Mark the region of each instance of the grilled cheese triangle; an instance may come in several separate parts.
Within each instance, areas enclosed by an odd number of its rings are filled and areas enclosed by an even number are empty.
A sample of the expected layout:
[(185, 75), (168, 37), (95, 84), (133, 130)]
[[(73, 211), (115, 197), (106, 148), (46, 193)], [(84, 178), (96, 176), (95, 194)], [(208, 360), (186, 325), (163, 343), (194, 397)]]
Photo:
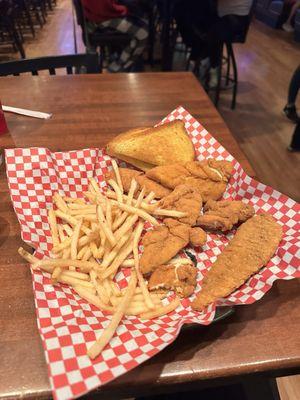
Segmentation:
[(186, 131), (183, 121), (176, 120), (153, 128), (139, 128), (128, 131), (119, 135), (107, 144), (106, 150), (109, 155), (117, 157), (134, 165), (141, 169), (146, 170), (155, 166), (176, 163), (183, 163), (194, 160), (195, 154), (193, 144)]

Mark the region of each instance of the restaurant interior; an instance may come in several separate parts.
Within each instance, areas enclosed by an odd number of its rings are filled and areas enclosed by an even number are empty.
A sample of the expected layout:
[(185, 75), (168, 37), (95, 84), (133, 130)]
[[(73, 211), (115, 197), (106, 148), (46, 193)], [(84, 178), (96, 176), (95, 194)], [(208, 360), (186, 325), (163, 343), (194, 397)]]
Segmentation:
[[(154, 344), (160, 335), (170, 337), (139, 361), (128, 348), (120, 364), (108, 358), (88, 368), (79, 349), (69, 360), (57, 361), (60, 350), (49, 347), (54, 334), (42, 321), (52, 313), (42, 303), (46, 298), (41, 290), (42, 280), (23, 265), (17, 249), (21, 246), (20, 231), (24, 242), (39, 253), (44, 247), (37, 246), (30, 226), (36, 215), (24, 227), (28, 212), (21, 197), (35, 190), (18, 181), (18, 169), (34, 168), (37, 157), (41, 157), (41, 188), (44, 174), (58, 174), (61, 168), (67, 169), (62, 179), (72, 179), (73, 195), (82, 187), (77, 174), (83, 164), (88, 164), (87, 170), (106, 172), (107, 155), (97, 165), (92, 149), (106, 148), (106, 153), (144, 170), (161, 165), (142, 155), (153, 150), (148, 142), (143, 143), (139, 163), (134, 163), (131, 152), (118, 157), (116, 135), (137, 127), (152, 127), (163, 120), (183, 119), (197, 151), (208, 157), (222, 157), (223, 145), (228, 158), (236, 159), (244, 171), (237, 182), (249, 202), (249, 193), (258, 198), (256, 206), (270, 212), (294, 233), (283, 238), (289, 245), (289, 253), (276, 268), (288, 267), (299, 271), (300, 155), (300, 65), (300, 0), (0, 0), (0, 190), (2, 200), (0, 219), (0, 277), (5, 283), (0, 291), (0, 349), (5, 348), (0, 368), (0, 398), (55, 398), (60, 400), (80, 397), (106, 399), (130, 398), (156, 400), (192, 398), (207, 400), (300, 400), (299, 283), (300, 272), (283, 277), (279, 273), (273, 280), (265, 282), (270, 290), (262, 300), (258, 294), (251, 305), (219, 307), (227, 310), (212, 325), (193, 328), (191, 323), (173, 333), (172, 322), (164, 331), (162, 319), (156, 326)], [(70, 224), (80, 243), (81, 230), (92, 232), (93, 222), (75, 226), (73, 221), (82, 204), (78, 198), (78, 209), (70, 207)], [(73, 164), (71, 151), (83, 153), (71, 178), (66, 178)], [(74, 346), (61, 336), (56, 338), (62, 346)], [(63, 197), (62, 209), (69, 210), (69, 200)], [(103, 221), (109, 225), (107, 201)], [(153, 160), (160, 151), (160, 143), (157, 139)], [(24, 259), (35, 265), (37, 259), (30, 255)], [(23, 155), (19, 148), (37, 149)], [(94, 367), (98, 381), (87, 371)], [(56, 296), (62, 310), (67, 305)], [(67, 234), (61, 227), (59, 241)], [(205, 139), (203, 128), (213, 135)], [(120, 238), (120, 249), (128, 238)], [(69, 370), (64, 377), (56, 371)], [(94, 212), (102, 213), (98, 202)], [(120, 191), (111, 184), (117, 197)], [(95, 185), (90, 194), (97, 196)], [(112, 198), (112, 207), (120, 198)], [(121, 207), (124, 217), (129, 210)], [(46, 148), (45, 158), (39, 150)], [(48, 254), (41, 251), (38, 259)], [(58, 283), (51, 275), (53, 286)], [(168, 152), (172, 153), (172, 138)], [(15, 165), (16, 175), (10, 175)], [(48, 239), (39, 239), (44, 245)], [(104, 362), (108, 370), (101, 369)]]

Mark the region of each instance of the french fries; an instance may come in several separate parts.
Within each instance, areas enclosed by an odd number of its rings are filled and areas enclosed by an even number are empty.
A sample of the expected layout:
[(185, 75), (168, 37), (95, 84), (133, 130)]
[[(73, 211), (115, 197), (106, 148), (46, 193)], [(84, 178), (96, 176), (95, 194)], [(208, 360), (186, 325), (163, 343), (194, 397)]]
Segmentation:
[[(125, 195), (119, 169), (115, 161), (111, 161), (116, 179), (108, 181), (113, 190), (102, 191), (94, 178), (90, 179), (89, 190), (83, 194), (84, 198), (63, 197), (56, 192), (53, 197), (54, 208), (49, 209), (48, 218), (53, 244), (50, 258), (39, 259), (29, 253), (22, 248), (17, 251), (31, 265), (33, 270), (39, 269), (50, 274), (53, 285), (67, 285), (72, 287), (75, 293), (95, 307), (112, 314), (111, 322), (101, 335), (88, 351), (88, 355), (93, 359), (99, 355), (113, 336), (123, 316), (133, 315), (151, 319), (173, 311), (179, 304), (178, 297), (165, 307), (161, 300), (167, 295), (148, 292), (147, 282), (142, 275), (139, 268), (139, 243), (146, 221), (158, 226), (159, 222), (154, 216), (165, 216), (182, 217), (186, 215), (175, 210), (159, 209), (159, 202), (151, 203), (156, 195), (152, 192), (145, 197), (145, 191), (144, 187), (137, 196), (137, 183), (133, 178), (127, 195)], [(121, 289), (115, 281), (118, 273), (123, 268), (130, 268), (130, 279), (127, 287)]]

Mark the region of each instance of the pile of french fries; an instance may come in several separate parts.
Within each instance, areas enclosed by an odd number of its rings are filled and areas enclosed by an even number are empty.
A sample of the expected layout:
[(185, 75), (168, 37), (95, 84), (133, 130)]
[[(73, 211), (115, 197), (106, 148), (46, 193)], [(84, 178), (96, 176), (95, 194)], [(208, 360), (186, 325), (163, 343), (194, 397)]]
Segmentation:
[[(125, 196), (117, 163), (112, 159), (112, 165), (117, 179), (108, 182), (113, 190), (102, 191), (94, 178), (90, 179), (89, 190), (84, 193), (84, 198), (75, 198), (63, 197), (56, 193), (53, 198), (55, 208), (49, 210), (48, 217), (53, 243), (51, 258), (40, 260), (20, 247), (19, 254), (29, 262), (33, 269), (40, 269), (51, 274), (51, 278), (54, 285), (61, 283), (70, 285), (79, 296), (100, 309), (112, 314), (111, 322), (94, 344), (88, 350), (88, 355), (93, 359), (98, 356), (113, 336), (120, 322), (124, 315), (135, 315), (142, 319), (150, 319), (164, 315), (176, 309), (180, 302), (177, 297), (166, 305), (161, 302), (165, 294), (148, 292), (147, 282), (142, 275), (139, 268), (139, 254), (138, 247), (146, 220), (155, 226), (159, 224), (155, 216), (182, 217), (186, 214), (175, 210), (159, 209), (159, 202), (152, 201), (156, 195), (152, 192), (146, 196), (144, 188), (137, 194), (137, 181), (132, 180), (129, 192)], [(128, 286), (124, 289), (119, 288), (115, 281), (116, 276), (122, 267), (132, 268)]]

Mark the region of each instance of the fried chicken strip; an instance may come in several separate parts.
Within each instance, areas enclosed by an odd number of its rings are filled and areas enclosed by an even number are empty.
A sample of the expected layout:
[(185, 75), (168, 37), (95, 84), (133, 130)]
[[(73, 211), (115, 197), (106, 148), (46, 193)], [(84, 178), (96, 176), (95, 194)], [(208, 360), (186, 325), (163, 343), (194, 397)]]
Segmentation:
[(191, 241), (191, 237), (194, 234), (193, 240), (197, 239), (197, 245), (203, 245), (206, 240), (206, 233), (200, 228), (193, 228), (174, 219), (170, 218), (166, 218), (163, 225), (156, 227), (152, 230), (147, 232), (143, 238), (142, 243), (145, 248), (140, 260), (140, 267), (141, 271), (144, 275), (148, 274), (161, 265), (166, 263), (170, 260)]
[(233, 201), (227, 200), (219, 201), (209, 200), (204, 207), (204, 214), (198, 217), (197, 221), (197, 225), (203, 228), (207, 228), (213, 230), (220, 230), (224, 232), (232, 229), (234, 225), (239, 223), (244, 222), (253, 216), (255, 211), (251, 204), (247, 204), (241, 201)]
[[(136, 190), (140, 190), (143, 187), (145, 187), (145, 193), (147, 196), (152, 190), (155, 194), (157, 199), (160, 199), (168, 195), (171, 191), (167, 188), (164, 187), (158, 183), (146, 177), (145, 174), (139, 171), (127, 168), (119, 168), (120, 175), (125, 193), (129, 191), (132, 179), (135, 179), (138, 185)], [(104, 175), (107, 182), (110, 179), (116, 179), (114, 171), (110, 171)]]
[(187, 185), (179, 185), (174, 189), (172, 193), (162, 199), (160, 203), (160, 208), (170, 209), (180, 211), (187, 213), (185, 217), (179, 219), (180, 222), (190, 225), (195, 225), (196, 222), (202, 208), (202, 198), (200, 193), (192, 187)]
[(170, 189), (174, 189), (179, 185), (185, 184), (186, 185), (191, 186), (201, 194), (204, 203), (210, 199), (217, 200), (222, 196), (226, 188), (227, 183), (232, 175), (233, 169), (232, 164), (229, 162), (224, 160), (220, 161), (212, 159), (202, 161), (193, 161), (183, 164), (173, 164), (164, 166), (160, 166), (153, 168), (146, 172), (146, 176), (151, 179)]
[(261, 214), (252, 217), (239, 227), (234, 237), (212, 265), (210, 270), (206, 274), (203, 280), (201, 289), (191, 306), (195, 310), (201, 311), (208, 305), (219, 299), (227, 296), (244, 283), (250, 276), (258, 271), (265, 265), (266, 265), (275, 252), (282, 237), (282, 227), (277, 223), (273, 217), (267, 214)]
[[(182, 264), (180, 258), (172, 263), (165, 265), (159, 266), (152, 274), (149, 280), (148, 287), (150, 291), (157, 290), (174, 290), (179, 296), (183, 297), (187, 297), (191, 295), (194, 291), (196, 286), (196, 282), (197, 270), (191, 261), (188, 263)], [(187, 261), (186, 258), (182, 260)]]

